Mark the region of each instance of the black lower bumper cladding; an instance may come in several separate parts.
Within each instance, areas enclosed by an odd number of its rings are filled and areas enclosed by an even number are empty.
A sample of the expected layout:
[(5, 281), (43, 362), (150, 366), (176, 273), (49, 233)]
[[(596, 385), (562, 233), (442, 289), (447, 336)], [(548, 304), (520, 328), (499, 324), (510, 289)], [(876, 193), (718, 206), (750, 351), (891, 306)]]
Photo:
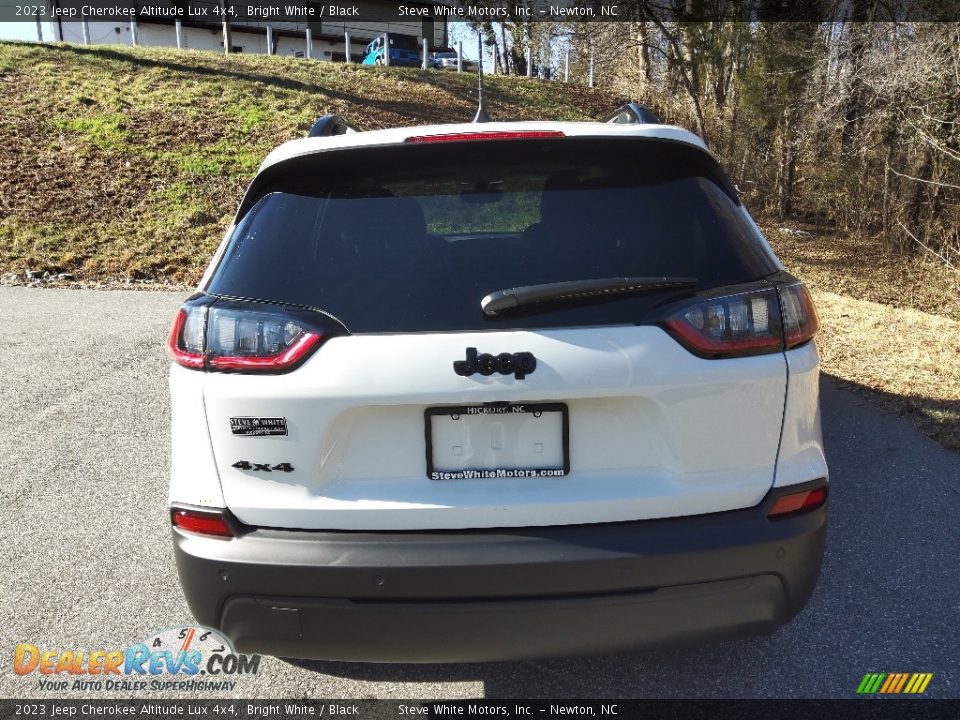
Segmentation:
[(174, 531), (177, 565), (190, 608), (201, 623), (224, 630), (239, 651), (324, 660), (388, 662), (472, 662), (625, 651), (648, 644), (697, 642), (773, 632), (802, 609), (814, 589), (823, 556), (827, 507), (771, 521), (766, 514), (779, 495), (824, 485), (817, 481), (772, 491), (754, 508), (694, 517), (592, 525), (462, 531), (400, 532), (329, 532), (242, 528), (234, 540), (225, 541)]

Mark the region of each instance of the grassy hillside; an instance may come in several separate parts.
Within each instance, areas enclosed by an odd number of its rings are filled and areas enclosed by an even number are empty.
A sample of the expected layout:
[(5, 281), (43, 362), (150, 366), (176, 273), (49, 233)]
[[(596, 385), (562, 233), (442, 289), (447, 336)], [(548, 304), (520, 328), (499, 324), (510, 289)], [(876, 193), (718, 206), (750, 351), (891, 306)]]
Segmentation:
[[(138, 48), (0, 43), (0, 272), (65, 271), (84, 277), (119, 277), (196, 281), (256, 168), (267, 152), (282, 141), (304, 136), (317, 116), (334, 111), (363, 129), (470, 120), (476, 107), (476, 75), (312, 62), (289, 58), (235, 55), (228, 58), (210, 53)], [(496, 119), (589, 119), (613, 110), (621, 101), (601, 91), (535, 80), (489, 76), (486, 86), (490, 109)]]

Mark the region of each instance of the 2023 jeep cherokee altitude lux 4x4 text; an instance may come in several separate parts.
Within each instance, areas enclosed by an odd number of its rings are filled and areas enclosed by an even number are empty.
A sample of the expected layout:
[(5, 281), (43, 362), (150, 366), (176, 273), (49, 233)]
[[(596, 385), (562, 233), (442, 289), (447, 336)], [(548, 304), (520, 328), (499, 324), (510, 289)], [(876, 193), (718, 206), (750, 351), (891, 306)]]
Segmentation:
[(195, 295), (178, 312), (170, 338), (173, 455), (170, 500), (177, 565), (189, 605), (200, 622), (223, 630), (242, 651), (308, 658), (372, 661), (475, 661), (623, 650), (647, 643), (771, 632), (801, 610), (813, 590), (821, 563), (826, 521), (827, 474), (819, 422), (816, 316), (804, 285), (786, 273), (702, 141), (687, 131), (659, 124), (537, 123), (446, 125), (311, 137), (284, 144), (265, 159)]

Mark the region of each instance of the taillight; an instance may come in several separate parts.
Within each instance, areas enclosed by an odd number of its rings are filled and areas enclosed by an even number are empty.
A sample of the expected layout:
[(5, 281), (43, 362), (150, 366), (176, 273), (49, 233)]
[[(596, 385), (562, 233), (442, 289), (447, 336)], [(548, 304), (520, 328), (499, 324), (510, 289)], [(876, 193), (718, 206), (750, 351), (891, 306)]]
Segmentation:
[(192, 309), (181, 308), (176, 317), (168, 341), (168, 351), (174, 361), (183, 366), (193, 368), (203, 368), (206, 360), (203, 349), (204, 327), (207, 313), (191, 312)]
[(662, 324), (682, 345), (698, 356), (711, 359), (771, 353), (789, 349), (809, 340), (815, 335), (818, 327), (817, 316), (808, 292), (801, 282), (790, 285), (698, 300), (685, 305), (666, 318)]
[(778, 518), (810, 511), (819, 508), (827, 501), (827, 487), (821, 487), (810, 490), (806, 490), (781, 496), (776, 500), (768, 513), (768, 518)]
[(322, 342), (327, 335), (315, 324), (305, 319), (306, 312), (295, 313), (263, 304), (234, 301), (218, 301), (214, 303), (187, 304), (179, 311), (170, 335), (168, 350), (172, 360), (186, 367), (214, 371), (262, 373), (276, 373), (291, 370), (305, 360)]
[(561, 131), (491, 131), (469, 132), (437, 134), (407, 137), (405, 143), (427, 143), (490, 140), (544, 139), (565, 137), (565, 133)]
[(703, 300), (684, 307), (666, 320), (663, 325), (679, 341), (693, 353), (706, 358), (730, 357), (781, 351), (782, 344), (776, 291), (771, 289)]
[(171, 508), (171, 523), (180, 530), (196, 534), (224, 538), (231, 538), (235, 536), (233, 532), (221, 513), (217, 511), (206, 511), (176, 508)]
[(779, 287), (785, 348), (789, 349), (810, 340), (817, 332), (819, 325), (818, 318), (809, 293), (805, 286), (801, 283)]

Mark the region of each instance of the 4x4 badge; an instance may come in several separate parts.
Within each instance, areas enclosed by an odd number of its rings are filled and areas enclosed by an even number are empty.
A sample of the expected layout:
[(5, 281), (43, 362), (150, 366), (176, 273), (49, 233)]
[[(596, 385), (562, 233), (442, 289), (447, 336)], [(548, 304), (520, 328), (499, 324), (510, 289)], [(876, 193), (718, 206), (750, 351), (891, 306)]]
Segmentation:
[(495, 355), (487, 353), (478, 354), (477, 349), (469, 346), (466, 350), (466, 359), (453, 362), (454, 371), (461, 376), (468, 377), (476, 373), (486, 376), (491, 375), (496, 372), (505, 375), (513, 373), (516, 379), (523, 379), (536, 369), (537, 362), (535, 356), (531, 352), (502, 353)]

